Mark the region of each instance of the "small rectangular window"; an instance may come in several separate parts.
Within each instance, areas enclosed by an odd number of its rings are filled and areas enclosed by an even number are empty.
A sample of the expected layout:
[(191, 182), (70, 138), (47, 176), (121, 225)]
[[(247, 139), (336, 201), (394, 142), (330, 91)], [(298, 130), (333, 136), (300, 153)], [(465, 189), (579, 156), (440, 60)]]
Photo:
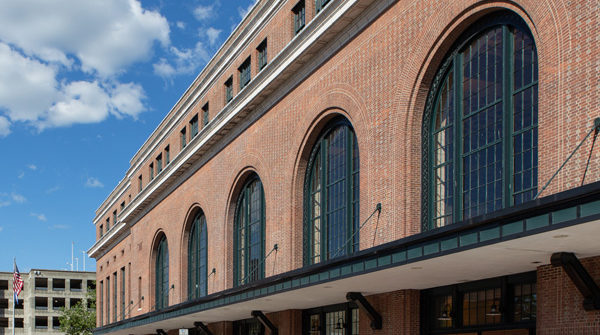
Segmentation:
[(164, 152), (165, 154), (165, 166), (169, 164), (170, 162), (170, 147), (168, 144), (165, 148)]
[(207, 125), (209, 122), (209, 104), (208, 102), (202, 107), (203, 115), (203, 127)]
[(46, 297), (35, 297), (35, 309), (38, 310), (48, 310), (48, 298)]
[(242, 90), (251, 80), (251, 59), (249, 56), (242, 64), (238, 69), (240, 82), (240, 90)]
[(60, 310), (60, 309), (65, 307), (66, 305), (66, 303), (65, 298), (52, 298), (52, 309), (55, 310)]
[(104, 309), (103, 302), (104, 298), (104, 294), (103, 289), (104, 285), (103, 281), (100, 281), (99, 291), (98, 298), (98, 305), (99, 319), (98, 317), (99, 322), (99, 326), (102, 326), (104, 323), (104, 317), (103, 313)]
[(35, 290), (39, 290), (44, 291), (48, 290), (48, 279), (46, 278), (35, 277)]
[(143, 183), (142, 176), (141, 174), (138, 178), (138, 192), (141, 192), (143, 187)]
[(330, 1), (331, 0), (315, 0), (315, 12), (317, 13), (325, 7)]
[(125, 207), (125, 201), (123, 201), (120, 206), (120, 209), (122, 212)]
[(113, 211), (113, 226), (115, 226), (116, 225), (118, 220), (117, 217), (117, 210)]
[(117, 272), (114, 272), (113, 275), (113, 322), (115, 322), (119, 319), (117, 318), (118, 314), (118, 310), (117, 299), (118, 293), (117, 288), (118, 284), (117, 277)]
[(125, 292), (126, 284), (125, 271), (125, 267), (120, 268), (121, 284), (121, 291), (120, 289), (121, 295), (121, 319), (122, 321), (125, 317), (126, 309), (126, 290)]
[(296, 35), (305, 25), (305, 0), (301, 0), (296, 4), (292, 10), (292, 11), (294, 18), (294, 31)]
[(258, 67), (259, 71), (264, 68), (267, 64), (268, 61), (267, 56), (267, 39), (266, 39), (261, 42), (257, 48), (258, 58)]
[(35, 328), (38, 329), (47, 329), (48, 327), (48, 317), (44, 316), (36, 316), (35, 319)]
[(233, 99), (233, 79), (231, 76), (225, 83), (225, 104), (226, 104)]
[(79, 279), (70, 279), (70, 284), (69, 286), (71, 291), (75, 291), (78, 292), (82, 291), (83, 288), (82, 283), (83, 285), (83, 280)]
[(152, 163), (150, 163), (149, 168), (150, 176), (150, 180), (153, 180), (154, 176), (154, 164)]
[(107, 218), (106, 221), (106, 231), (107, 233), (110, 229), (110, 218)]
[(103, 225), (101, 225), (103, 224), (99, 225), (99, 236), (102, 237), (104, 232), (103, 231)]
[(186, 127), (184, 127), (180, 132), (180, 137), (181, 149), (185, 148), (186, 144), (187, 144), (186, 131)]
[(198, 133), (198, 115), (195, 115), (190, 121), (190, 139), (194, 138)]
[(52, 287), (53, 291), (64, 291), (65, 289), (65, 279), (54, 278), (52, 281)]
[(162, 173), (162, 154), (159, 154), (156, 159), (157, 173), (158, 175), (161, 171)]
[(53, 329), (58, 329), (60, 328), (60, 324), (59, 317), (52, 317), (53, 323)]

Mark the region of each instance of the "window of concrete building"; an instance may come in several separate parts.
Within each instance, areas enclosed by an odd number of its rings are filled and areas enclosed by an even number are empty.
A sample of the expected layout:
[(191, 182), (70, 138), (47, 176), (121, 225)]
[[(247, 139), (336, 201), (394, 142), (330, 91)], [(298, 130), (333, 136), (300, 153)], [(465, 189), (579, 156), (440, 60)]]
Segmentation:
[(35, 309), (38, 310), (47, 310), (48, 308), (48, 298), (46, 297), (35, 297)]
[(96, 289), (96, 281), (94, 280), (87, 280), (86, 282), (86, 286), (88, 291)]
[(241, 285), (264, 278), (264, 263), (262, 260), (264, 256), (264, 230), (265, 214), (264, 193), (262, 183), (258, 176), (254, 174), (248, 180), (242, 189), (239, 198), (236, 209), (234, 235), (234, 282), (236, 286)]
[(60, 322), (59, 317), (52, 317), (52, 328), (55, 329), (59, 329), (60, 327)]
[(99, 226), (99, 236), (102, 237), (104, 233), (103, 230), (103, 226), (101, 223)]
[(294, 23), (294, 31), (296, 35), (305, 25), (305, 0), (301, 0), (294, 6), (292, 10)]
[(39, 290), (43, 291), (48, 290), (48, 279), (46, 278), (42, 278), (36, 277), (35, 280), (35, 290)]
[(316, 13), (320, 12), (330, 1), (331, 0), (315, 0), (315, 9)]
[(155, 267), (156, 271), (155, 276), (155, 309), (161, 309), (168, 306), (169, 296), (169, 271), (168, 246), (166, 236), (163, 235), (158, 244), (156, 255), (156, 263)]
[(327, 335), (359, 335), (359, 311), (356, 305), (352, 303), (344, 303), (340, 304), (304, 310), (302, 314), (302, 322), (303, 334), (318, 335), (324, 334)]
[(8, 290), (8, 280), (0, 280), (0, 291), (4, 290)]
[(229, 77), (224, 84), (225, 88), (225, 104), (226, 104), (233, 99), (233, 78), (231, 77)]
[(82, 286), (83, 280), (79, 279), (70, 279), (70, 290), (73, 291), (78, 291), (76, 292), (82, 291), (83, 287)]
[(305, 264), (312, 264), (317, 263), (356, 252), (359, 248), (359, 201), (360, 197), (359, 188), (360, 181), (359, 170), (359, 153), (356, 136), (349, 122), (344, 118), (335, 119), (327, 125), (313, 148), (308, 165), (304, 199), (305, 207), (305, 226), (304, 230), (305, 248), (304, 254)]
[(9, 326), (9, 318), (7, 317), (0, 317), (0, 328), (8, 328)]
[(186, 131), (186, 127), (184, 127), (180, 132), (180, 139), (181, 149), (185, 148), (185, 147), (187, 143)]
[(190, 230), (188, 250), (188, 298), (193, 299), (207, 295), (207, 234), (206, 219), (203, 212), (199, 211), (195, 216)]
[(422, 200), (423, 230), (433, 229), (523, 203), (533, 199), (537, 192), (538, 144), (538, 77), (537, 52), (533, 37), (523, 20), (510, 11), (489, 16), (474, 24), (457, 42), (459, 46), (442, 64), (433, 83), (427, 101), (423, 126), (423, 177), (422, 188), (426, 194)]
[(251, 80), (251, 57), (248, 57), (240, 66), (238, 69), (239, 76), (240, 90), (241, 91)]
[(267, 44), (267, 40), (266, 38), (258, 45), (257, 49), (258, 69), (259, 71), (263, 69), (267, 64), (268, 62)]
[(9, 308), (9, 304), (8, 299), (4, 298), (0, 298), (0, 310), (4, 309), (8, 309)]
[(24, 326), (24, 319), (22, 318), (15, 318), (15, 328), (23, 328)]
[(209, 104), (207, 101), (202, 108), (203, 120), (203, 126), (206, 126), (209, 122)]
[(36, 316), (35, 319), (35, 328), (38, 329), (47, 329), (48, 327), (48, 318), (44, 316)]
[(107, 233), (110, 229), (110, 218), (106, 218), (106, 224), (105, 222), (106, 231)]
[(24, 299), (19, 299), (15, 306), (15, 307), (18, 311), (18, 309), (23, 309), (24, 307)]
[(64, 291), (65, 289), (65, 279), (57, 278), (53, 278), (52, 281), (52, 287), (54, 291)]
[(115, 226), (117, 224), (118, 220), (117, 214), (117, 210), (114, 210), (113, 213), (113, 226)]
[(154, 165), (155, 164), (151, 163), (150, 162), (149, 169), (150, 180), (153, 180), (155, 171), (154, 169)]
[(70, 305), (68, 306), (72, 307), (76, 306), (82, 299), (78, 298), (71, 298), (70, 297), (69, 302)]
[(65, 302), (65, 298), (52, 298), (52, 309), (55, 310), (59, 310), (62, 308), (66, 307)]
[(141, 174), (138, 178), (138, 192), (141, 192), (143, 187), (143, 181), (142, 176)]

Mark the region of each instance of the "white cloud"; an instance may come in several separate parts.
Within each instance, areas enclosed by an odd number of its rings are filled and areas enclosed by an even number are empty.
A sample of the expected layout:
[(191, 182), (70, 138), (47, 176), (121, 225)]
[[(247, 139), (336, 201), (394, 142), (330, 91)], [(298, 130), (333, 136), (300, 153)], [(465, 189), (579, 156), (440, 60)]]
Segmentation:
[(209, 18), (214, 15), (214, 8), (211, 4), (211, 6), (199, 6), (194, 9), (193, 13), (196, 19), (200, 21), (205, 20)]
[(46, 194), (50, 194), (55, 192), (59, 190), (60, 190), (60, 186), (56, 186), (51, 188), (50, 188), (45, 191)]
[(26, 166), (28, 167), (28, 168), (33, 171), (37, 170), (37, 166), (33, 164), (30, 164)]
[(176, 26), (180, 29), (185, 29), (186, 25), (185, 22), (181, 21), (177, 21), (176, 24)]
[(102, 188), (105, 186), (96, 178), (92, 177), (88, 177), (88, 178), (85, 184), (86, 187), (95, 188)]
[(27, 199), (22, 195), (14, 193), (13, 194), (12, 192), (11, 197), (16, 203), (23, 203), (27, 201)]
[[(152, 56), (153, 47), (158, 43), (167, 49), (170, 45), (168, 21), (160, 13), (143, 9), (139, 0), (110, 0), (100, 1), (60, 0), (45, 2), (33, 0), (0, 0), (0, 83), (0, 138), (9, 135), (16, 121), (41, 130), (45, 128), (67, 126), (79, 123), (93, 123), (103, 121), (111, 114), (117, 117), (130, 116), (135, 119), (144, 109), (145, 92), (140, 85), (133, 83), (121, 83), (115, 78), (134, 63), (149, 60)], [(80, 79), (73, 81), (71, 74), (75, 74)]]
[(209, 41), (209, 43), (212, 47), (216, 43), (222, 30), (217, 29), (212, 27), (208, 27), (210, 28), (206, 29), (205, 33)]
[(0, 201), (0, 208), (3, 207), (9, 206), (12, 203), (9, 201), (3, 200), (5, 201)]
[(34, 217), (38, 219), (40, 221), (46, 222), (47, 220), (46, 216), (43, 214), (34, 213), (30, 213), (30, 216)]
[(22, 171), (21, 171), (18, 176), (18, 179), (23, 179), (25, 175), (26, 174)]
[(52, 226), (51, 225), (50, 229), (55, 230), (62, 230), (67, 229), (70, 227), (67, 225), (61, 224), (57, 224)]
[(10, 132), (10, 127), (11, 123), (10, 122), (7, 118), (0, 115), (0, 137), (5, 137), (9, 135), (11, 131)]
[(0, 227), (0, 232), (2, 232), (4, 228), (2, 227)]
[(130, 64), (147, 58), (155, 41), (168, 45), (169, 41), (169, 28), (167, 20), (157, 12), (144, 10), (138, 0), (112, 0), (96, 1), (62, 0), (47, 1), (27, 0), (14, 1), (8, 0), (0, 0), (0, 38), (8, 43), (19, 46), (27, 55), (34, 56), (48, 62), (58, 63), (67, 67), (71, 66), (75, 57), (80, 63), (82, 68), (87, 71), (96, 71), (102, 75), (110, 75)]
[(166, 80), (170, 80), (174, 75), (188, 73), (194, 73), (211, 58), (209, 53), (201, 42), (197, 42), (193, 49), (179, 49), (173, 46), (169, 48), (169, 52), (173, 59), (172, 63), (162, 57), (157, 63), (153, 64), (154, 69), (154, 73), (162, 77)]

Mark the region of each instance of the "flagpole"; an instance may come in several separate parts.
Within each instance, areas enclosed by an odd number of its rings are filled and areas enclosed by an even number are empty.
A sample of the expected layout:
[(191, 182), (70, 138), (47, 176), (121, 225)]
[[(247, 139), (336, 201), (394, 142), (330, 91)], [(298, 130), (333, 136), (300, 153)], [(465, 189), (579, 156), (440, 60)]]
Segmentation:
[[(14, 275), (13, 278), (13, 304), (12, 323), (12, 335), (15, 335), (15, 313), (16, 305), (14, 287)], [(14, 263), (13, 272), (13, 274), (16, 269), (16, 256), (14, 259)]]

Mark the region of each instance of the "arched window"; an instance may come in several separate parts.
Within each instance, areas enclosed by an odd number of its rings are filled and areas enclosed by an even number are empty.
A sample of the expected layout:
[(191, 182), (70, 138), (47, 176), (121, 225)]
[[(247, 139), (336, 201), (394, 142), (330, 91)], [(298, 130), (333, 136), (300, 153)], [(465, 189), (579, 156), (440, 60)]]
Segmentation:
[(164, 308), (168, 306), (169, 288), (169, 263), (168, 248), (166, 236), (163, 235), (157, 247), (156, 262), (155, 284), (156, 286), (156, 298), (155, 300), (156, 310)]
[(439, 69), (427, 101), (423, 126), (423, 230), (436, 228), (532, 200), (537, 191), (538, 143), (538, 77), (537, 54), (533, 38), (522, 19), (512, 12), (502, 12), (483, 19), (468, 30), (458, 42), (456, 47)]
[(206, 221), (204, 213), (200, 212), (195, 215), (190, 231), (188, 253), (188, 298), (193, 299), (207, 295), (207, 232)]
[(349, 122), (345, 119), (339, 118), (328, 124), (312, 150), (308, 167), (304, 194), (305, 212), (304, 219), (305, 264), (312, 264), (352, 253), (359, 249), (359, 236), (358, 231), (359, 221), (359, 154), (356, 136)]
[(235, 285), (242, 285), (260, 279), (264, 278), (264, 262), (262, 261), (264, 254), (264, 235), (265, 213), (264, 193), (261, 180), (254, 174), (246, 183), (242, 189), (237, 205), (236, 211), (234, 233), (234, 281)]

